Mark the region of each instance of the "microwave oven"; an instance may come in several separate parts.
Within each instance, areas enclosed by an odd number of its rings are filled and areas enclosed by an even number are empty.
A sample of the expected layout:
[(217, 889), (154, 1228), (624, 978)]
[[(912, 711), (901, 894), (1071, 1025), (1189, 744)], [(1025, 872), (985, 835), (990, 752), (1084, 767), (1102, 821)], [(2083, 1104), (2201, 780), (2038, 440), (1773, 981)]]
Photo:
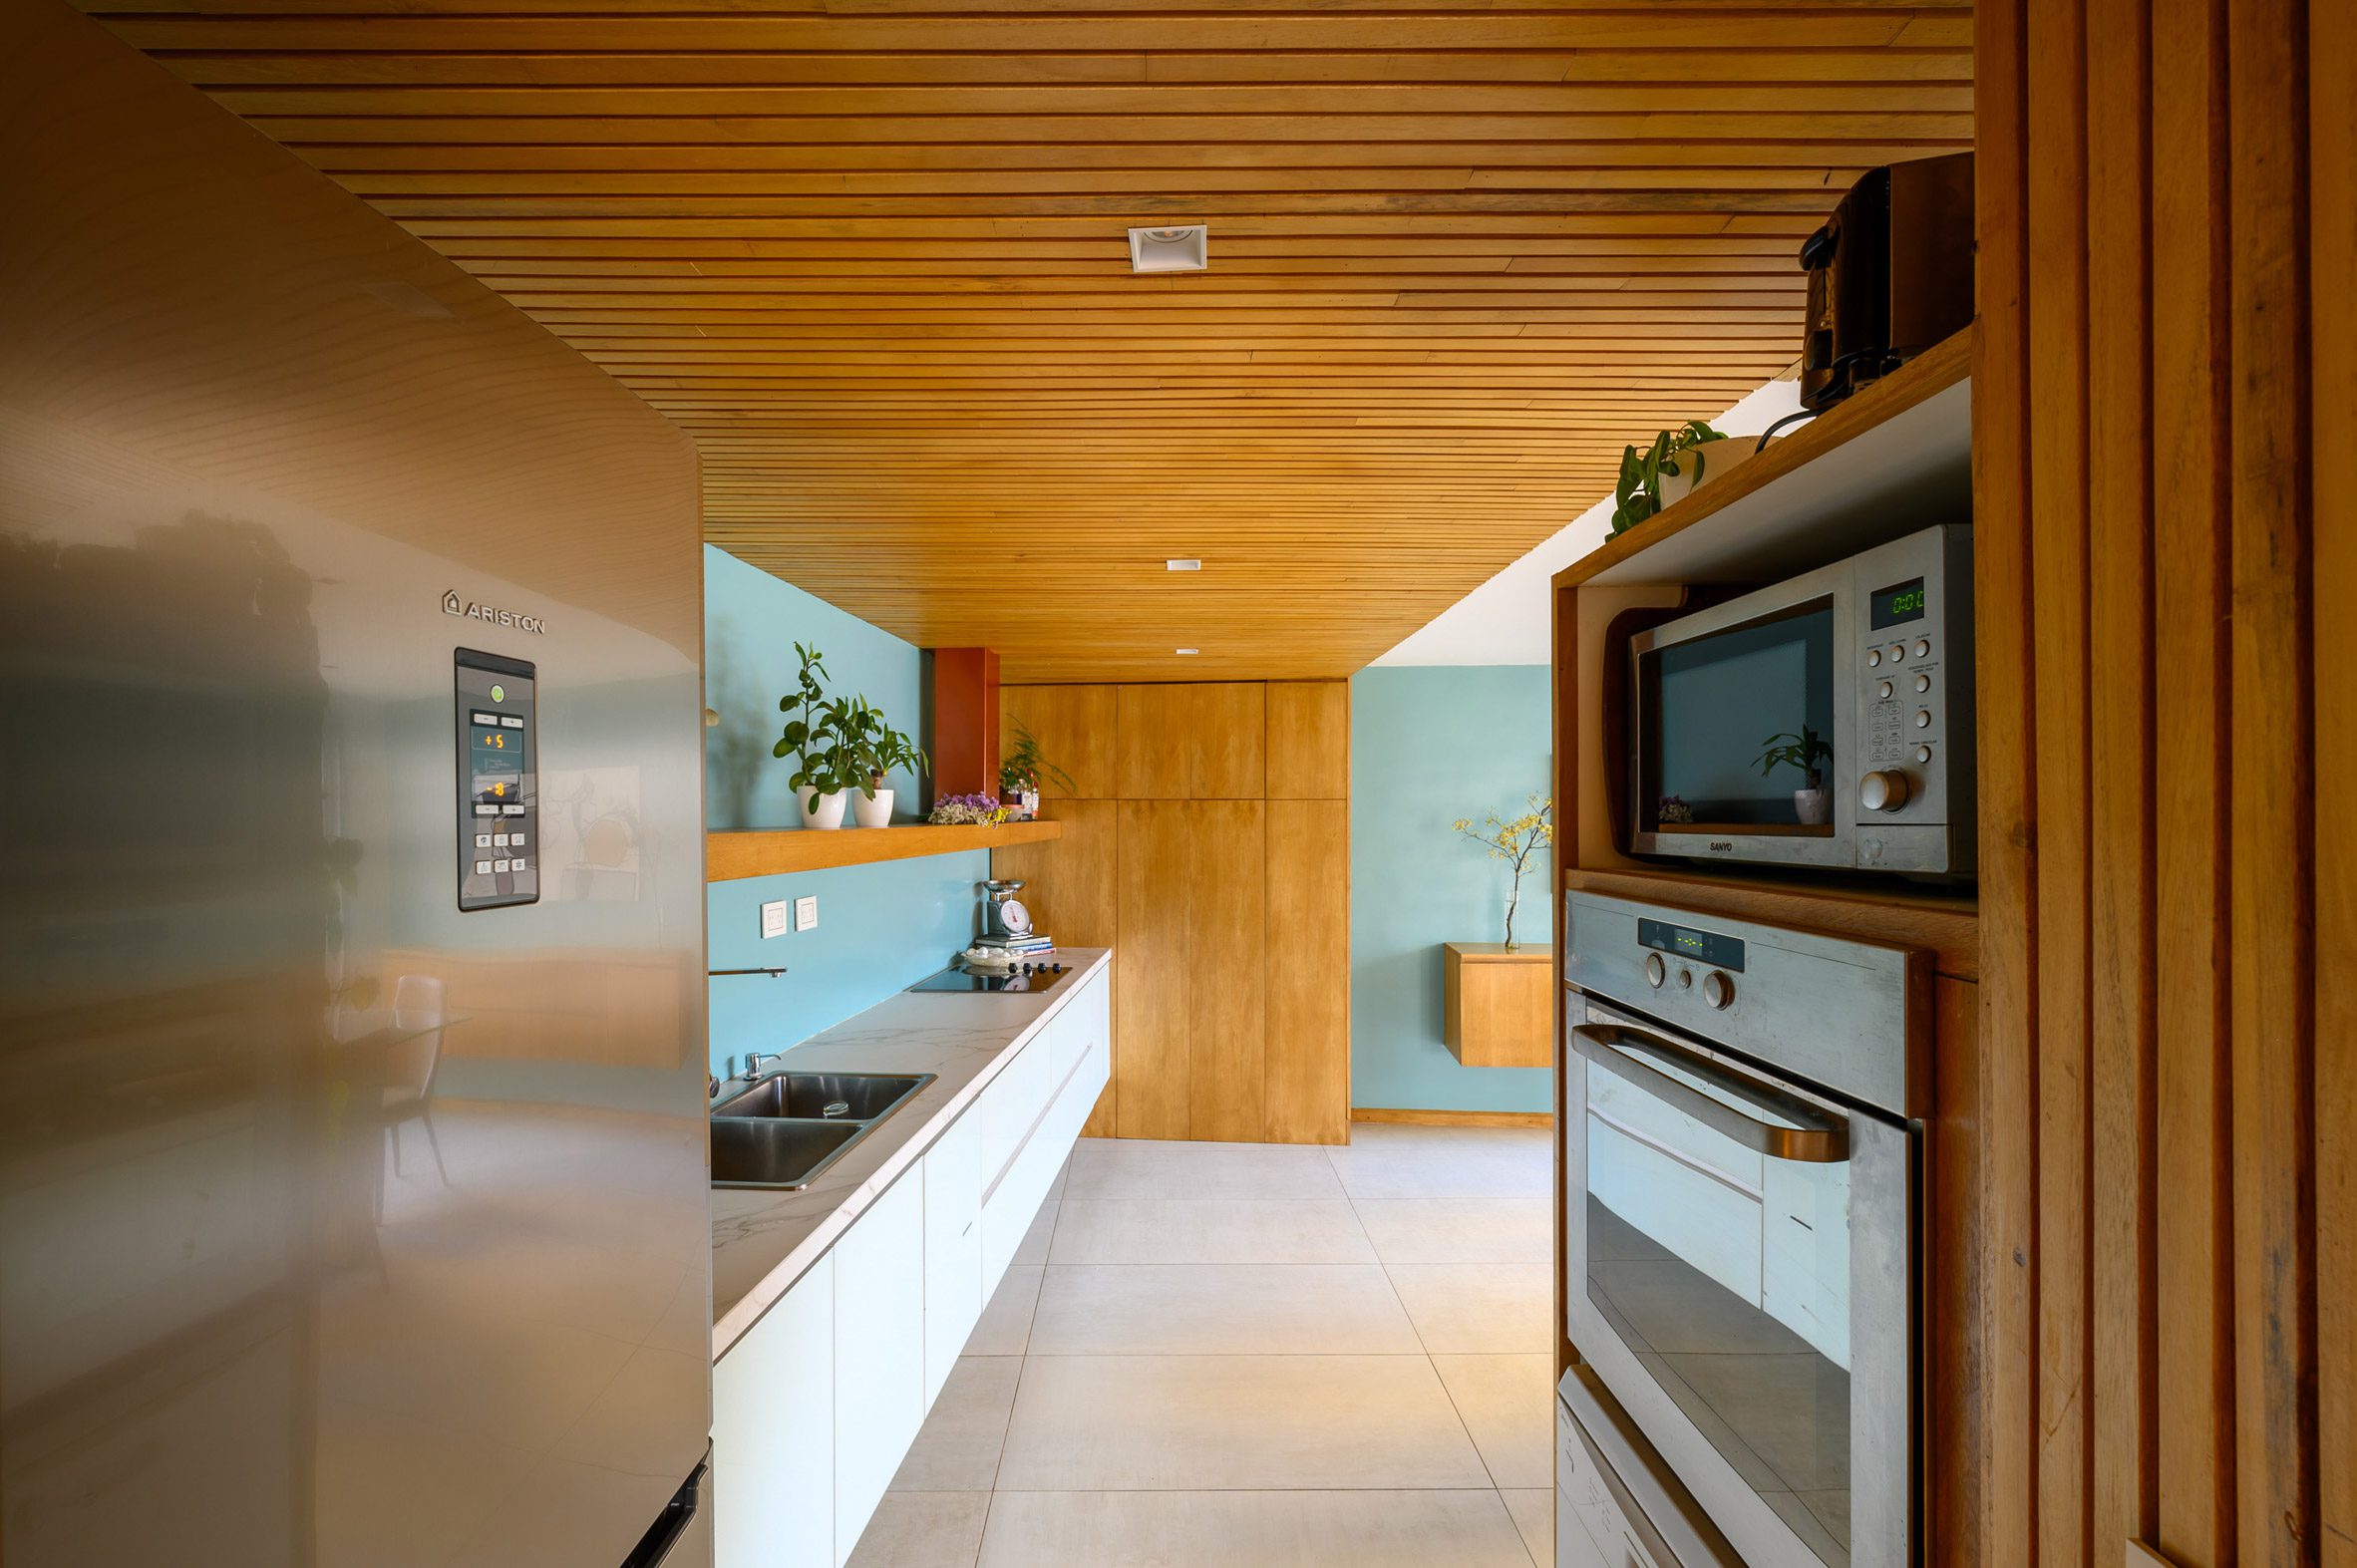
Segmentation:
[(1965, 879), (1975, 873), (1971, 529), (1954, 523), (1929, 527), (1811, 572), (1680, 617), (1629, 639), (1627, 839), (1632, 853), (1767, 865), (1896, 873), (1930, 879)]

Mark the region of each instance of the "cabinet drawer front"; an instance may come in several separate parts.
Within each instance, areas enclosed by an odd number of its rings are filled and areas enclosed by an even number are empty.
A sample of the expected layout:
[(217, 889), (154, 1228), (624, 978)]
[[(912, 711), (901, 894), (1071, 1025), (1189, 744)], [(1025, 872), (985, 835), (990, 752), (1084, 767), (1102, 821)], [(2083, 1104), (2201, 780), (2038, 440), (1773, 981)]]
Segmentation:
[[(718, 1363), (713, 1372), (714, 1395), (712, 1507), (719, 1568), (832, 1568), (836, 1561), (833, 1525), (835, 1502), (835, 1258), (825, 1255)], [(796, 1521), (793, 1530), (778, 1529), (780, 1518)]]
[(835, 1247), (835, 1552), (838, 1568), (847, 1559), (922, 1424), (924, 1412), (924, 1243), (921, 1181), (903, 1177), (861, 1215)]
[(986, 1196), (1003, 1178), (1059, 1083), (1053, 1072), (1052, 1025), (1033, 1036), (981, 1093), (974, 1109), (981, 1119), (981, 1171), (983, 1192)]
[(924, 1217), (925, 1393), (927, 1409), (935, 1401), (979, 1317), (981, 1305), (981, 1124), (970, 1112), (958, 1120), (923, 1158)]

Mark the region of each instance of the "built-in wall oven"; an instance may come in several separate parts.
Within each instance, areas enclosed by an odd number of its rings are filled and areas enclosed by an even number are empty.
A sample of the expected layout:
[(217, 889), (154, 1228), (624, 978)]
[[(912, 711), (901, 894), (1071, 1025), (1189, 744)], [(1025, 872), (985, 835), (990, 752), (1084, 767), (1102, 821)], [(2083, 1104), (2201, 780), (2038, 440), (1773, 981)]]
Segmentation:
[(1564, 1145), (1567, 1327), (1585, 1366), (1564, 1379), (1562, 1415), (1631, 1510), (1651, 1520), (1653, 1567), (1897, 1568), (1919, 1561), (1922, 1117), (1927, 1113), (1929, 955), (1912, 950), (1575, 892), (1566, 897)]
[(1971, 530), (1964, 524), (1930, 526), (1800, 576), (1687, 614), (1629, 638), (1627, 844), (1634, 853), (1948, 878), (1969, 877), (1975, 869)]

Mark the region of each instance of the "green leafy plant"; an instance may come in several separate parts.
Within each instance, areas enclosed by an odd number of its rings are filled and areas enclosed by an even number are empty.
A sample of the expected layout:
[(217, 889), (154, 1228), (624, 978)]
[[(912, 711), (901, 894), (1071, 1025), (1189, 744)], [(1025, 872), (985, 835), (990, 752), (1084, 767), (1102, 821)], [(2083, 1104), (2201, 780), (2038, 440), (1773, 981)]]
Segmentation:
[(1704, 446), (1727, 438), (1704, 421), (1689, 421), (1674, 430), (1660, 432), (1645, 452), (1630, 444), (1625, 450), (1615, 493), (1617, 504), (1609, 525), (1615, 535), (1657, 514), (1662, 506), (1660, 476), (1683, 474), (1682, 462), (1692, 461), (1694, 481), (1699, 484), (1704, 476)]
[(1045, 757), (1038, 739), (1025, 722), (1019, 719), (1015, 723), (1015, 740), (1000, 768), (1001, 794), (1018, 795), (1045, 781), (1054, 783), (1068, 793), (1076, 792), (1076, 785), (1068, 774)]
[(807, 787), (822, 795), (849, 786), (848, 770), (824, 684), (828, 677), (820, 649), (797, 642), (794, 647), (800, 661), (796, 689), (780, 699), (780, 710), (791, 715), (772, 751), (775, 758), (793, 757), (798, 765), (788, 784), (797, 792)]
[(1777, 766), (1788, 766), (1804, 773), (1809, 790), (1823, 788), (1823, 773), (1820, 764), (1832, 758), (1834, 748), (1806, 724), (1798, 734), (1781, 733), (1767, 738), (1762, 744), (1764, 749), (1757, 761), (1761, 774), (1766, 778)]
[(897, 768), (919, 775), (928, 767), (928, 759), (907, 735), (890, 727), (882, 711), (860, 695), (828, 704), (827, 721), (841, 753), (840, 760), (847, 772), (842, 787), (857, 787), (872, 801), (887, 773)]
[(1533, 854), (1554, 842), (1553, 803), (1550, 797), (1533, 794), (1526, 796), (1527, 811), (1511, 821), (1502, 819), (1496, 812), (1488, 813), (1478, 828), (1470, 818), (1456, 819), (1452, 828), (1484, 846), (1491, 858), (1511, 864), (1514, 884), (1508, 900), (1504, 947), (1509, 953), (1517, 950), (1513, 931), (1514, 916), (1518, 905), (1520, 880)]

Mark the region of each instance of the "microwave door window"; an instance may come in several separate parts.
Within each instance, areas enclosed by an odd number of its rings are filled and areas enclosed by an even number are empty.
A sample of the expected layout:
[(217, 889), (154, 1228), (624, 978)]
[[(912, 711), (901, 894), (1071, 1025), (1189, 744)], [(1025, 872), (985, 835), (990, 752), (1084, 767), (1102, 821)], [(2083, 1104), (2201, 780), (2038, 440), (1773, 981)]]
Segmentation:
[[(1846, 1564), (1851, 1470), (1850, 1165), (1786, 1160), (1749, 1149), (1593, 1063), (1580, 1062), (1584, 1082), (1587, 1296), (1604, 1322), (1732, 1468), (1834, 1568)], [(1661, 1070), (1730, 1104), (1708, 1085), (1664, 1066)]]
[[(1794, 796), (1810, 783), (1805, 772), (1782, 763), (1762, 773), (1761, 761), (1772, 737), (1798, 737), (1806, 728), (1831, 745), (1834, 734), (1833, 610), (1830, 601), (1818, 601), (1801, 612), (1683, 642), (1645, 654), (1641, 668), (1651, 718), (1646, 730), (1653, 828), (1666, 832), (1761, 831), (1831, 834), (1831, 824), (1803, 825)], [(1818, 762), (1826, 783), (1832, 779), (1833, 759)]]

